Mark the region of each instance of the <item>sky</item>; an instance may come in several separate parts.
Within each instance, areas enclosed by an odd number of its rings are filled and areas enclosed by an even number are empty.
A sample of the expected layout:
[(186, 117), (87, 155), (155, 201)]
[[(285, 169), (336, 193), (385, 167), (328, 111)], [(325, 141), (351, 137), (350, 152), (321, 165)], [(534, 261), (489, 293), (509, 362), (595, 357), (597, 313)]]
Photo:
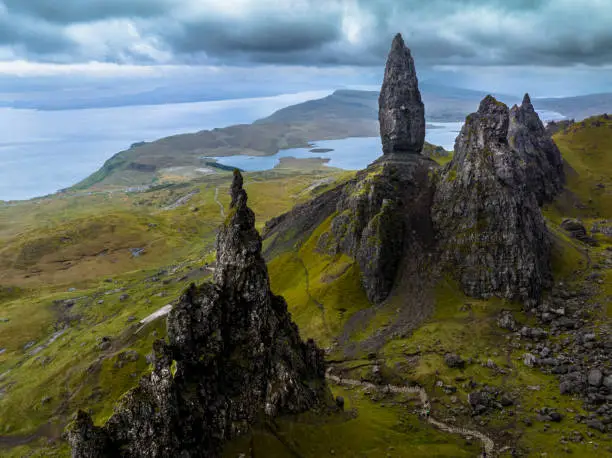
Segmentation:
[(203, 100), (274, 95), (280, 93), (340, 88), (376, 88), (381, 82), (385, 59), (394, 34), (400, 31), (413, 53), (420, 78), (433, 83), (510, 94), (529, 92), (537, 98), (612, 91), (612, 0), (176, 0), (0, 0), (0, 105), (48, 109)]

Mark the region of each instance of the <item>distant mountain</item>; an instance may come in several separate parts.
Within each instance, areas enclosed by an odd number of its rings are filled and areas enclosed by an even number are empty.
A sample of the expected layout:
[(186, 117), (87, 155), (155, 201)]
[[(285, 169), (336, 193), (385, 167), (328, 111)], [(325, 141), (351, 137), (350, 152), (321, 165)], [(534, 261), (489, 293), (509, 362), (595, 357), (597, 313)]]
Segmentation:
[[(356, 118), (377, 120), (378, 112), (378, 91), (338, 90), (323, 99), (309, 101), (282, 109), (267, 118), (257, 121), (257, 123), (296, 122), (309, 121), (316, 117), (328, 119), (352, 119)], [(426, 117), (428, 122), (463, 122), (468, 113), (475, 111), (481, 100), (489, 93), (453, 87), (423, 83), (421, 92), (426, 109)], [(566, 117), (581, 120), (591, 116), (606, 113), (612, 113), (612, 93), (603, 93), (563, 98), (532, 98), (533, 104), (536, 109), (556, 112)], [(515, 96), (503, 94), (493, 94), (497, 98), (510, 106), (521, 103), (521, 99)]]
[[(260, 155), (271, 155), (282, 149), (304, 147), (315, 141), (338, 139), (350, 137), (378, 137), (378, 91), (338, 90), (326, 97), (289, 106), (253, 123), (172, 136), (155, 141), (136, 145), (108, 160), (101, 169), (77, 185), (81, 189), (97, 184), (125, 184), (134, 185), (149, 184), (159, 175), (161, 170), (179, 166), (197, 167), (202, 165), (202, 157), (226, 156), (239, 154)], [(485, 92), (424, 83), (421, 88), (428, 122), (463, 122), (467, 114), (476, 110)], [(591, 113), (612, 112), (612, 93), (559, 99), (534, 99), (535, 109), (555, 111), (569, 118), (581, 119)], [(510, 105), (521, 102), (517, 97), (501, 94), (499, 99)]]
[[(353, 119), (357, 118), (378, 120), (378, 91), (338, 90), (323, 99), (309, 101), (282, 109), (267, 118), (257, 121), (259, 123), (294, 122), (311, 121), (314, 117), (329, 119)], [(473, 90), (429, 84), (424, 83), (422, 87), (422, 97), (425, 104), (427, 120), (431, 122), (460, 122), (464, 120), (465, 116), (476, 109), (480, 101), (487, 93)], [(520, 102), (519, 98), (502, 94), (499, 98), (511, 104)]]
[(533, 100), (535, 106), (539, 109), (544, 109), (557, 112), (562, 114), (568, 118), (572, 118), (578, 121), (589, 117), (607, 113), (612, 113), (612, 93), (602, 93), (598, 94), (592, 94), (573, 97), (559, 98), (546, 98)]

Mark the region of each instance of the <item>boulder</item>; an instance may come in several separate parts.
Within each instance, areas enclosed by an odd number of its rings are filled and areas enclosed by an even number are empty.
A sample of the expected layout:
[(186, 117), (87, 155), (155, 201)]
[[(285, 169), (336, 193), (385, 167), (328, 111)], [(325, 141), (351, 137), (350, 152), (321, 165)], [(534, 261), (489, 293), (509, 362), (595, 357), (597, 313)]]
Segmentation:
[(459, 368), (461, 369), (465, 367), (465, 361), (459, 356), (460, 355), (447, 353), (444, 358), (445, 363), (448, 367), (453, 368)]
[(575, 238), (579, 241), (589, 245), (594, 246), (598, 245), (597, 241), (588, 235), (586, 229), (581, 221), (577, 219), (569, 218), (565, 218), (561, 224), (561, 228), (565, 230), (571, 237)]
[(603, 376), (602, 371), (596, 368), (589, 371), (587, 379), (590, 386), (598, 387), (602, 385), (603, 380)]
[(519, 328), (511, 312), (507, 311), (502, 311), (497, 321), (498, 326), (503, 329), (511, 331), (515, 331)]

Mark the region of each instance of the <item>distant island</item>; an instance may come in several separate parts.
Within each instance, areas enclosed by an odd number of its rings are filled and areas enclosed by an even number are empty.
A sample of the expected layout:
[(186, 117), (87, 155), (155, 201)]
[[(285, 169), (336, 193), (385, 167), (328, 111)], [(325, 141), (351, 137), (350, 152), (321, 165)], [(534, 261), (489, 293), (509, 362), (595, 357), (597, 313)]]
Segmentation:
[(334, 149), (332, 148), (314, 148), (310, 150), (309, 151), (309, 152), (314, 153), (326, 153), (334, 151)]
[[(276, 154), (279, 150), (295, 148), (310, 148), (315, 141), (342, 139), (352, 137), (379, 137), (378, 116), (378, 91), (338, 90), (326, 97), (289, 106), (251, 124), (244, 124), (167, 137), (156, 141), (134, 143), (130, 148), (115, 155), (106, 162), (103, 167), (76, 185), (71, 189), (85, 189), (95, 186), (129, 186), (148, 185), (154, 183), (165, 169), (176, 167), (202, 167), (202, 159), (236, 155), (266, 156)], [(422, 95), (427, 108), (427, 129), (436, 129), (435, 122), (462, 122), (467, 114), (474, 111), (485, 92), (434, 85), (424, 83)], [(588, 115), (591, 110), (612, 111), (612, 94), (597, 96), (584, 96), (559, 99), (534, 99), (535, 108), (541, 110), (551, 110), (578, 120)], [(521, 103), (519, 98), (501, 94), (496, 97), (508, 104)], [(426, 144), (425, 151), (437, 150), (433, 153), (438, 157), (447, 155), (444, 151)], [(599, 99), (596, 108), (591, 107), (594, 97)], [(330, 152), (313, 149), (313, 153)]]

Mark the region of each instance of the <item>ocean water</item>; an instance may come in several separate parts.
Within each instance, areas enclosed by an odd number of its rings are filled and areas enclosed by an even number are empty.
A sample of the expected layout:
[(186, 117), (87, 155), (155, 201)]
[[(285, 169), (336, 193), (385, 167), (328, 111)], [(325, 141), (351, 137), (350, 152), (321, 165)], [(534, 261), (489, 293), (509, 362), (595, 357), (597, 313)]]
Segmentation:
[[(334, 151), (322, 153), (311, 152), (311, 148), (298, 148), (283, 150), (274, 155), (268, 156), (248, 156), (242, 155), (214, 158), (221, 164), (242, 169), (246, 171), (259, 171), (271, 169), (279, 164), (281, 158), (288, 157), (302, 159), (314, 157), (328, 159), (327, 166), (351, 170), (357, 170), (362, 169), (382, 155), (382, 145), (379, 137), (370, 137), (368, 138), (352, 138), (314, 142), (314, 147), (324, 149), (330, 149)], [(451, 152), (454, 148), (454, 142), (463, 125), (461, 122), (443, 123), (432, 122), (427, 125), (433, 127), (426, 130), (426, 140), (432, 144), (442, 146)], [(539, 115), (543, 121), (563, 119), (563, 116), (558, 113), (547, 111), (540, 111)]]
[[(328, 95), (332, 91), (315, 91), (262, 98), (227, 100), (223, 101), (78, 110), (52, 111), (21, 110), (0, 108), (0, 200), (26, 199), (52, 193), (75, 184), (100, 168), (104, 162), (118, 152), (127, 149), (132, 143), (155, 140), (166, 136), (243, 123), (249, 123), (266, 116), (283, 107)], [(348, 139), (316, 143), (319, 148), (334, 148), (333, 152), (320, 155), (331, 159), (329, 166), (351, 169), (363, 168), (381, 154), (380, 140), (376, 138), (352, 138)], [(313, 157), (308, 149), (281, 150), (277, 155), (265, 157), (235, 156), (220, 158), (219, 162), (249, 170), (263, 170), (275, 167), (280, 157)], [(432, 123), (439, 127), (427, 131), (427, 140), (451, 150), (462, 123)]]
[(261, 98), (228, 100), (223, 101), (95, 109), (52, 111), (21, 110), (0, 108), (0, 200), (10, 200), (25, 199), (48, 194), (75, 184), (100, 168), (104, 162), (118, 152), (139, 141), (152, 141), (166, 136), (244, 123), (250, 123), (283, 107), (328, 95), (332, 91), (316, 91)]
[[(271, 169), (277, 165), (282, 157), (291, 157), (301, 159), (314, 157), (319, 158), (329, 159), (326, 165), (349, 170), (355, 170), (362, 169), (382, 155), (382, 149), (380, 137), (368, 137), (364, 138), (351, 138), (313, 142), (316, 148), (327, 149), (332, 149), (333, 151), (322, 153), (311, 152), (311, 148), (296, 148), (279, 151), (277, 154), (269, 156), (250, 156), (240, 155), (224, 157), (216, 157), (217, 162), (227, 166), (236, 167), (246, 171), (259, 171)], [(454, 141), (461, 128), (462, 123), (429, 123), (437, 128), (427, 130), (426, 139), (433, 144), (440, 145), (449, 150), (453, 149)]]

